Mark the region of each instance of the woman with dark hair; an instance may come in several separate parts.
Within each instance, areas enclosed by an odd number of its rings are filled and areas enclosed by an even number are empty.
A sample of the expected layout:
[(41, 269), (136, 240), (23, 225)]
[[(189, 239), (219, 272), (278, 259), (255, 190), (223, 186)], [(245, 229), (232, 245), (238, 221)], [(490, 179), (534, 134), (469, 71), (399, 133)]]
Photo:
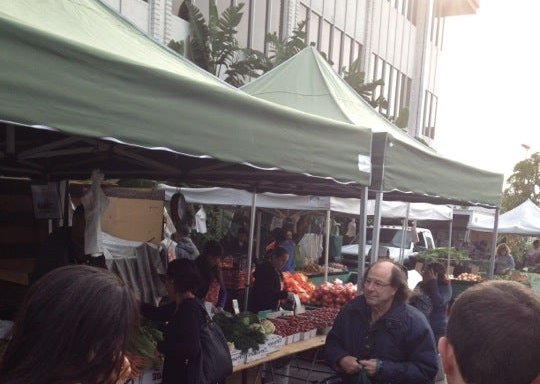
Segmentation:
[(204, 246), (201, 254), (195, 261), (201, 276), (201, 283), (198, 289), (195, 293), (197, 297), (207, 302), (212, 303), (215, 307), (223, 309), (225, 305), (227, 297), (227, 291), (224, 283), (220, 260), (223, 255), (223, 249), (220, 243), (210, 239)]
[(436, 341), (445, 334), (447, 322), (447, 312), (449, 303), (452, 297), (452, 288), (450, 282), (447, 277), (444, 265), (438, 262), (430, 262), (423, 268), (422, 273), (423, 280), (419, 283), (415, 289), (415, 293), (411, 299), (410, 304), (418, 308), (425, 315), (429, 322), (435, 337)]
[(283, 248), (277, 247), (272, 252), (269, 260), (263, 262), (256, 267), (254, 274), (254, 280), (253, 290), (250, 299), (250, 311), (256, 313), (260, 311), (269, 310), (276, 311), (279, 307), (280, 300), (284, 299), (288, 297), (288, 292), (283, 289), (283, 278), (281, 270), (289, 258), (287, 251)]
[(200, 341), (200, 329), (206, 319), (204, 309), (198, 301), (195, 294), (199, 285), (200, 277), (198, 269), (193, 261), (186, 259), (176, 259), (169, 263), (166, 275), (166, 287), (169, 298), (174, 301), (176, 306), (174, 314), (165, 327), (163, 341), (157, 344), (158, 351), (164, 354), (163, 384), (188, 384), (197, 383), (198, 366), (201, 352)]
[(131, 292), (117, 276), (104, 269), (79, 265), (61, 267), (49, 272), (35, 283), (29, 290), (21, 306), (13, 327), (11, 339), (0, 362), (0, 382), (8, 384), (71, 384), (75, 383), (90, 384), (100, 383), (109, 384), (124, 383), (131, 371), (129, 361), (125, 356), (128, 343), (135, 331), (139, 320), (136, 301)]

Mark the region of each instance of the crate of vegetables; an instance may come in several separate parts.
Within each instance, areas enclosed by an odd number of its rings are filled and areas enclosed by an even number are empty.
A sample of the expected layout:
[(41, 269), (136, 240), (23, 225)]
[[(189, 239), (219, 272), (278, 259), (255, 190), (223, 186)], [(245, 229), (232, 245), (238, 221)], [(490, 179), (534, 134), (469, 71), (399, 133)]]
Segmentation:
[(452, 297), (454, 300), (457, 296), (470, 287), (482, 281), (482, 277), (480, 275), (468, 273), (461, 273), (457, 278), (451, 279), (452, 291)]
[(312, 293), (309, 304), (316, 306), (340, 308), (347, 302), (353, 299), (357, 296), (357, 286), (351, 283), (344, 284), (341, 280), (336, 279), (333, 283), (329, 282), (325, 282)]

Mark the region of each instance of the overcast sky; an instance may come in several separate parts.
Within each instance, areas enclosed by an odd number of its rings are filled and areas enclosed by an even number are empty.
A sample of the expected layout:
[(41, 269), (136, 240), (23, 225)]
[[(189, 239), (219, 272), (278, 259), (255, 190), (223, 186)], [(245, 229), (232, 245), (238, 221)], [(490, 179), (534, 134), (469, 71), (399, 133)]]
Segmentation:
[[(540, 65), (538, 45), (540, 34), (540, 0), (482, 0), (476, 15), (447, 18), (443, 54), (439, 62), (438, 85), (439, 103), (436, 138), (434, 146), (439, 152), (461, 162), (484, 169), (505, 174), (505, 180), (511, 173), (514, 165), (531, 154), (540, 151)], [(530, 146), (530, 151), (526, 151), (522, 144)]]

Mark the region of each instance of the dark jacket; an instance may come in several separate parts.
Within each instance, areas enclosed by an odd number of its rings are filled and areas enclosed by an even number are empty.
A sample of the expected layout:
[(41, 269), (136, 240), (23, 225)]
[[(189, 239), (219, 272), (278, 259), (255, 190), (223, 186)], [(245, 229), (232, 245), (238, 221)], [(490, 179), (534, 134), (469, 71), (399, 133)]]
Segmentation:
[(158, 343), (157, 348), (159, 352), (164, 354), (165, 357), (163, 369), (163, 384), (194, 384), (198, 382), (198, 365), (201, 351), (200, 342), (200, 330), (205, 320), (205, 315), (203, 307), (198, 303), (196, 299), (187, 299), (182, 302), (165, 328), (163, 341)]
[[(340, 311), (326, 340), (324, 355), (327, 362), (330, 366), (335, 368), (340, 359), (348, 355), (363, 359), (369, 359), (376, 358), (382, 361), (381, 371), (371, 378), (372, 383), (383, 384), (413, 384), (432, 383), (438, 369), (437, 353), (431, 329), (424, 315), (410, 305), (394, 303), (387, 313), (372, 325), (368, 324), (371, 317), (370, 311), (363, 296), (351, 301)], [(352, 375), (342, 374), (343, 382), (349, 384), (356, 383), (359, 375)]]
[(445, 334), (447, 322), (447, 314), (448, 304), (452, 296), (452, 289), (451, 285), (438, 280), (437, 278), (426, 282), (422, 282), (421, 288), (424, 293), (431, 299), (432, 309), (428, 317), (428, 319), (436, 340)]
[(287, 298), (287, 291), (281, 289), (282, 276), (281, 272), (277, 271), (270, 261), (264, 261), (255, 268), (254, 277), (255, 280), (252, 293), (250, 297), (250, 311), (256, 313), (260, 311), (269, 310), (274, 311), (278, 309), (280, 299), (284, 299)]

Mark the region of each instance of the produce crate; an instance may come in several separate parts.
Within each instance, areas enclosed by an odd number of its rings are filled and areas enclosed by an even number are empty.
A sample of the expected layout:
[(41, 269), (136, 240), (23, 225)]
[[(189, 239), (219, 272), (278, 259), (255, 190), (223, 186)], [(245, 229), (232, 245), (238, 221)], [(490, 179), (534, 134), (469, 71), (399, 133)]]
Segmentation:
[(476, 284), (478, 284), (478, 282), (469, 281), (452, 279), (451, 281), (452, 289), (452, 299), (456, 299), (458, 296), (460, 294), (467, 289)]
[(245, 287), (246, 281), (246, 270), (240, 270), (232, 268), (223, 268), (222, 271), (224, 283), (227, 289), (240, 289)]

